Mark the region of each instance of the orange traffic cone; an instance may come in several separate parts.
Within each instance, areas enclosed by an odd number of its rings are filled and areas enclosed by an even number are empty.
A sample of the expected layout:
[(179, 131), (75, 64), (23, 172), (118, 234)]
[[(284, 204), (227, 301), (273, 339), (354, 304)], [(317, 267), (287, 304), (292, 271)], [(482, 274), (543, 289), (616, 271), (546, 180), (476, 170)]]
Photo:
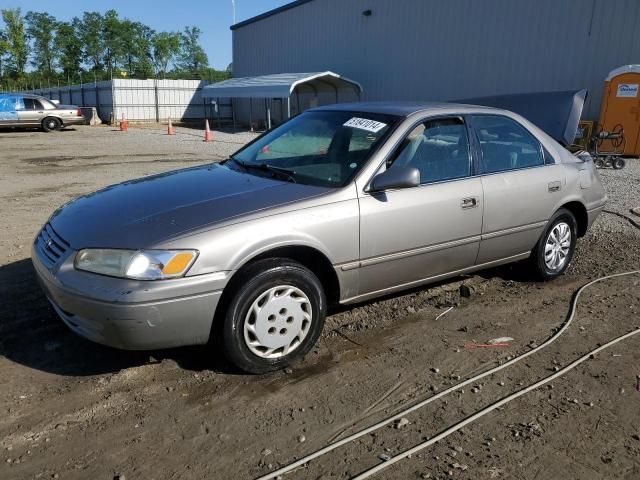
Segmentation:
[(168, 122), (167, 136), (168, 135), (175, 135), (175, 131), (173, 126), (171, 117), (169, 117)]
[(205, 130), (204, 141), (207, 142), (211, 142), (213, 138), (212, 135), (209, 124), (208, 119), (206, 119), (205, 126)]
[(125, 116), (123, 112), (121, 121), (119, 125), (120, 129), (120, 131), (128, 131), (128, 122), (125, 118)]

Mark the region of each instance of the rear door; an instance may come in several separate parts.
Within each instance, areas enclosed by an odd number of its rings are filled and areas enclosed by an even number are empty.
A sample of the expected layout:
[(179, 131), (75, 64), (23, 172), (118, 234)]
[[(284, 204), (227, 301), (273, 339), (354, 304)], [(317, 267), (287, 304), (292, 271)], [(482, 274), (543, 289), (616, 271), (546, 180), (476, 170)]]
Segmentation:
[(500, 115), (476, 115), (471, 118), (479, 161), (478, 167), (484, 194), (484, 213), (481, 242), (477, 263), (482, 264), (528, 253), (533, 249), (551, 215), (561, 199), (566, 183), (564, 169), (545, 151), (536, 137), (514, 119)]
[(386, 168), (400, 166), (417, 168), (421, 175), (421, 186), (378, 192), (363, 193), (360, 198), (361, 229), (360, 290), (361, 295), (419, 283), (426, 279), (473, 266), (478, 252), (482, 220), (482, 187), (480, 178), (472, 176), (472, 164), (467, 131), (464, 120), (458, 117), (427, 119), (412, 128), (388, 160)]
[(18, 111), (19, 121), (21, 125), (39, 125), (44, 116), (44, 108), (42, 104), (38, 99), (30, 97), (23, 97), (23, 108)]

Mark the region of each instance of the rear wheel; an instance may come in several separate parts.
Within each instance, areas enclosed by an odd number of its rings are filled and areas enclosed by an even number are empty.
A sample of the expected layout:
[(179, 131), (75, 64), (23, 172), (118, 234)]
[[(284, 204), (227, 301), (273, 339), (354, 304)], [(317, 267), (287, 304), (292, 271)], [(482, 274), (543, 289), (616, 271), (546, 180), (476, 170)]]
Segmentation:
[(319, 337), (323, 327), (326, 313), (326, 298), (320, 281), (311, 271), (302, 265), (287, 259), (269, 259), (257, 262), (246, 270), (234, 295), (228, 306), (224, 319), (222, 338), (225, 355), (235, 366), (249, 373), (263, 373), (283, 368), (302, 358), (313, 346)]
[(552, 217), (533, 251), (530, 260), (534, 271), (542, 280), (550, 280), (563, 274), (569, 265), (574, 253), (577, 239), (577, 223), (572, 213), (565, 209), (559, 209)]
[(45, 132), (49, 132), (57, 130), (61, 129), (62, 123), (58, 118), (52, 117), (46, 117), (42, 122), (42, 128)]
[(605, 164), (601, 157), (597, 157), (594, 161), (595, 167), (598, 168), (603, 168)]

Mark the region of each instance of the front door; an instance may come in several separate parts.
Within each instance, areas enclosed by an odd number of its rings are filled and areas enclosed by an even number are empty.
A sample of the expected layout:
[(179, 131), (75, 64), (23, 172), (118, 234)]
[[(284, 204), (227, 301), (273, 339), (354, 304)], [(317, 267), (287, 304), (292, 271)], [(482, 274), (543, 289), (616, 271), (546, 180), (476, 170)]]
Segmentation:
[(480, 150), (479, 167), (484, 195), (484, 217), (478, 265), (529, 253), (533, 249), (545, 226), (561, 199), (566, 182), (563, 166), (554, 162), (544, 151), (537, 139), (515, 120), (501, 115), (478, 115), (473, 117), (473, 127)]
[(455, 117), (427, 120), (413, 128), (387, 163), (386, 168), (400, 166), (417, 168), (421, 175), (421, 185), (417, 187), (362, 194), (360, 201), (361, 228), (360, 245), (360, 295), (383, 291), (399, 286), (418, 284), (427, 279), (473, 266), (478, 252), (482, 224), (483, 196), (481, 179), (470, 175), (472, 165), (467, 130), (463, 119)]
[(0, 94), (0, 127), (5, 126), (14, 126), (19, 124), (18, 109), (23, 108), (22, 96), (11, 94)]

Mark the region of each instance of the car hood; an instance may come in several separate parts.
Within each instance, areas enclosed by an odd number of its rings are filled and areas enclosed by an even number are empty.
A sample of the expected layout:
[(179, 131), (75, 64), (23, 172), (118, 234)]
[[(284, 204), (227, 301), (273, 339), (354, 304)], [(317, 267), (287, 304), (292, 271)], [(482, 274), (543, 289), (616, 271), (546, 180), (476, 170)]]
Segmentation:
[(237, 217), (323, 194), (331, 189), (286, 182), (252, 175), (214, 164), (170, 172), (110, 186), (96, 192), (82, 196), (59, 208), (49, 220), (54, 230), (75, 249), (88, 248), (149, 248), (184, 234), (209, 227)]

